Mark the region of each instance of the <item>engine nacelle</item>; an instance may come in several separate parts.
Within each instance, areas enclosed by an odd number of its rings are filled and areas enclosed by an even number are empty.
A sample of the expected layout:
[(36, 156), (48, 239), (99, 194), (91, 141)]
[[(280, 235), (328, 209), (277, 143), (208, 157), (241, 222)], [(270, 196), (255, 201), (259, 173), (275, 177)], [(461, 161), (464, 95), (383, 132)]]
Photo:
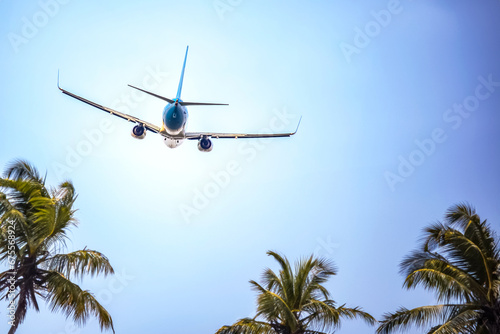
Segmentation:
[(212, 142), (209, 137), (203, 136), (198, 142), (198, 149), (203, 152), (209, 152), (211, 151), (213, 147)]
[(146, 130), (144, 126), (140, 125), (136, 125), (132, 130), (132, 137), (136, 138), (137, 139), (143, 139), (146, 135)]

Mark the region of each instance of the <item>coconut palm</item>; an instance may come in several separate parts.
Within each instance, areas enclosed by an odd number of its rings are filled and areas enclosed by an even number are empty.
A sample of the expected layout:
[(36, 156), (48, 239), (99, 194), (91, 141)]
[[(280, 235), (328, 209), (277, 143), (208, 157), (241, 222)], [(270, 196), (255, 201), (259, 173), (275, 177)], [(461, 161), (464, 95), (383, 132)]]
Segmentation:
[(336, 274), (336, 270), (331, 262), (325, 259), (310, 257), (296, 263), (294, 272), (288, 260), (272, 250), (266, 253), (271, 256), (280, 264), (281, 268), (278, 274), (270, 269), (266, 269), (263, 274), (262, 285), (254, 281), (250, 281), (252, 288), (259, 293), (257, 300), (257, 313), (255, 317), (241, 319), (231, 326), (224, 326), (218, 330), (216, 334), (320, 334), (331, 333), (338, 329), (342, 318), (352, 319), (358, 317), (373, 325), (376, 321), (371, 315), (362, 311), (359, 307), (349, 308), (344, 305), (339, 306), (331, 299), (328, 291), (323, 285), (329, 277)]
[(89, 291), (83, 290), (69, 279), (80, 278), (84, 275), (109, 274), (113, 273), (113, 269), (106, 257), (99, 252), (85, 249), (64, 254), (60, 252), (65, 248), (68, 230), (78, 224), (74, 216), (75, 211), (73, 207), (76, 197), (73, 185), (69, 182), (64, 182), (56, 188), (48, 188), (36, 169), (25, 161), (15, 161), (7, 168), (4, 178), (0, 178), (0, 260), (8, 265), (9, 270), (0, 273), (0, 297), (10, 302), (11, 318), (9, 334), (14, 333), (25, 318), (28, 307), (39, 310), (38, 297), (46, 301), (52, 311), (60, 310), (79, 324), (84, 324), (89, 317), (96, 316), (102, 329), (114, 330), (111, 316)]
[(401, 308), (394, 313), (386, 313), (377, 333), (385, 334), (398, 330), (403, 330), (412, 326), (429, 327), (427, 334), (454, 333), (500, 334), (500, 256), (498, 242), (491, 227), (477, 215), (474, 208), (467, 204), (459, 204), (449, 209), (445, 217), (445, 223), (436, 223), (425, 229), (425, 237), (419, 248), (401, 262), (401, 271), (407, 276), (403, 287), (410, 289), (420, 286), (435, 292), (439, 305), (425, 306), (412, 309)]

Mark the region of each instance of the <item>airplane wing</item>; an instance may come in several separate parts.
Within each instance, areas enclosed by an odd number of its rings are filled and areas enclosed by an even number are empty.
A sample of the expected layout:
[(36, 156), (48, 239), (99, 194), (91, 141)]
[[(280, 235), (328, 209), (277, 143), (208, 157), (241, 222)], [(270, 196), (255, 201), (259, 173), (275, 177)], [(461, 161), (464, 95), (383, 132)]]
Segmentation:
[(61, 88), (58, 80), (58, 87), (63, 93), (81, 101), (90, 105), (94, 107), (102, 110), (110, 114), (121, 118), (133, 123), (139, 124), (144, 126), (147, 130), (156, 133), (160, 132), (160, 127), (150, 123), (142, 120), (138, 118), (106, 107), (86, 99)]
[(233, 133), (221, 133), (199, 132), (185, 132), (185, 138), (192, 140), (199, 139), (203, 137), (207, 137), (219, 139), (220, 138), (224, 139), (225, 138), (231, 138), (235, 139), (242, 138), (260, 138), (283, 137), (289, 137), (295, 134), (299, 127), (301, 119), (299, 119), (299, 122), (295, 131), (287, 133), (279, 133), (271, 134), (273, 133), (255, 134), (247, 134), (239, 133), (241, 134)]

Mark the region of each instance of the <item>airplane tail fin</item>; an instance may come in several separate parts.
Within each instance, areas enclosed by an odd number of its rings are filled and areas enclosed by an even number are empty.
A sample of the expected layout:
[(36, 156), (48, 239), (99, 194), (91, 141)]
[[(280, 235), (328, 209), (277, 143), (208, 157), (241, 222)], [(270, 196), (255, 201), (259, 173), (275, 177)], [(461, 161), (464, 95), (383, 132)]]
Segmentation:
[(186, 51), (185, 57), (183, 65), (180, 79), (178, 87), (177, 94), (174, 100), (170, 99), (148, 91), (142, 89), (131, 85), (127, 85), (133, 88), (168, 102), (169, 103), (178, 103), (182, 105), (182, 106), (199, 105), (227, 105), (229, 104), (211, 103), (189, 102), (180, 101), (180, 98), (181, 94), (184, 75), (186, 63), (188, 52), (189, 46), (187, 46)]
[[(176, 97), (175, 100), (177, 101), (180, 99), (181, 95), (183, 81), (186, 63), (188, 52), (189, 46), (187, 46), (186, 51), (184, 62), (182, 70), (179, 84)], [(189, 102), (179, 101), (180, 104), (184, 106), (195, 105), (227, 105), (229, 104), (211, 103)]]
[(177, 92), (176, 99), (177, 100), (179, 100), (181, 95), (183, 80), (185, 69), (188, 52), (189, 46), (187, 46), (186, 51), (185, 57), (182, 70), (181, 75)]

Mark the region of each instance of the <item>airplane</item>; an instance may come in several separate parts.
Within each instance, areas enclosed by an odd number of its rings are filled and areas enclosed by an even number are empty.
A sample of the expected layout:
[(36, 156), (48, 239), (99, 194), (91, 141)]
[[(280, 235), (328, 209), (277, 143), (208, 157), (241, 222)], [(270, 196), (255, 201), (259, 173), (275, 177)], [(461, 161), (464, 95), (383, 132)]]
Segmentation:
[(128, 86), (167, 102), (162, 115), (162, 125), (158, 126), (142, 120), (134, 116), (129, 115), (98, 104), (68, 91), (60, 87), (58, 73), (58, 87), (63, 93), (108, 113), (136, 124), (132, 130), (132, 137), (139, 139), (145, 138), (147, 131), (160, 134), (163, 138), (166, 145), (170, 148), (175, 148), (182, 144), (184, 140), (198, 140), (198, 149), (203, 152), (210, 152), (213, 147), (211, 139), (228, 138), (259, 138), (290, 137), (296, 133), (300, 124), (300, 119), (295, 131), (287, 133), (265, 133), (261, 134), (237, 133), (187, 132), (186, 127), (188, 116), (187, 106), (218, 105), (226, 105), (228, 104), (214, 103), (184, 102), (181, 98), (181, 94), (184, 75), (189, 46), (187, 46), (176, 97), (172, 99), (167, 98), (134, 86), (128, 84)]

